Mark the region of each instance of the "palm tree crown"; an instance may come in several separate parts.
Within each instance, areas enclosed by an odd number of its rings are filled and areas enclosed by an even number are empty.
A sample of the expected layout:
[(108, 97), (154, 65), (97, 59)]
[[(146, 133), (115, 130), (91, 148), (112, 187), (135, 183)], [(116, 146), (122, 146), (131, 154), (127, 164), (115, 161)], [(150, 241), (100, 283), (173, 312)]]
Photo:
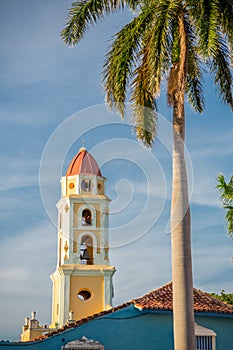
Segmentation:
[(204, 101), (202, 83), (203, 67), (208, 68), (214, 77), (214, 82), (222, 96), (222, 100), (233, 108), (232, 87), (232, 77), (230, 67), (230, 48), (233, 48), (233, 7), (232, 2), (227, 0), (223, 1), (217, 0), (208, 1), (154, 0), (81, 0), (74, 3), (70, 10), (67, 24), (61, 34), (64, 41), (70, 45), (74, 45), (81, 40), (87, 29), (108, 14), (127, 6), (136, 12), (131, 22), (126, 25), (115, 35), (113, 43), (109, 51), (106, 55), (104, 66), (104, 83), (109, 106), (117, 109), (123, 117), (124, 113), (124, 104), (127, 93), (127, 88), (130, 87), (130, 100), (132, 104), (133, 114), (138, 139), (142, 140), (147, 146), (151, 147), (156, 133), (156, 113), (145, 113), (145, 110), (137, 106), (144, 106), (156, 110), (156, 99), (159, 95), (161, 82), (163, 78), (167, 79), (167, 94), (169, 106), (174, 106), (174, 96), (180, 72), (179, 68), (181, 56), (181, 40), (180, 31), (182, 26), (184, 32), (183, 45), (185, 45), (184, 79), (185, 89), (189, 102), (195, 111), (202, 112), (204, 108)]

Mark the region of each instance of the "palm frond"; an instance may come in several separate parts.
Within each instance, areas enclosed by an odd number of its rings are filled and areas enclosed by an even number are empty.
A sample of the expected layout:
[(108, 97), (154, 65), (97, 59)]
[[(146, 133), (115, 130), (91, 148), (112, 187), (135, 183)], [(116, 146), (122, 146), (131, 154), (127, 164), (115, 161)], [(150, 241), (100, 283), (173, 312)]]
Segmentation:
[[(161, 80), (166, 74), (170, 68), (171, 64), (172, 32), (178, 16), (182, 9), (179, 1), (167, 2), (169, 1), (162, 1), (158, 4), (156, 1), (156, 12), (150, 25), (144, 32), (142, 43), (142, 49), (140, 53), (141, 57), (141, 63), (135, 70), (134, 75), (135, 77), (132, 83), (131, 100), (134, 120), (136, 127), (136, 136), (150, 147), (151, 147), (156, 134), (157, 128), (156, 99), (160, 93), (160, 88)], [(143, 106), (147, 107), (146, 110)]]
[(216, 186), (219, 190), (221, 198), (222, 205), (223, 207), (226, 211), (225, 217), (229, 236), (233, 237), (233, 174), (231, 177), (229, 183), (226, 183), (225, 178), (223, 174), (219, 174), (217, 177), (218, 183)]
[(228, 235), (233, 238), (233, 206), (230, 206), (224, 209), (228, 210), (227, 211), (225, 217), (227, 224)]
[(148, 87), (154, 97), (159, 96), (160, 90), (161, 79), (167, 75), (172, 63), (172, 55), (171, 55), (173, 43), (173, 34), (177, 19), (182, 9), (180, 1), (173, 1), (171, 2), (164, 0), (157, 3), (156, 13), (154, 17), (154, 20), (150, 28), (149, 27), (143, 39), (143, 46), (141, 54), (144, 58), (143, 69), (145, 71), (144, 75), (148, 77)]
[(147, 147), (151, 148), (153, 144), (157, 131), (157, 109), (156, 102), (154, 97), (149, 89), (148, 76), (144, 70), (144, 66), (142, 61), (141, 66), (137, 68), (134, 81), (132, 85), (131, 101), (133, 114), (132, 115), (135, 127), (135, 132), (138, 140), (142, 141)]
[[(136, 10), (141, 7), (142, 1), (140, 0), (129, 0), (125, 1), (127, 4), (132, 10)], [(144, 4), (144, 1), (143, 2)]]
[[(134, 124), (134, 129), (137, 139), (143, 143), (147, 148), (152, 148), (157, 132), (157, 113), (155, 109), (156, 104), (154, 100), (146, 90), (143, 92), (144, 98), (142, 102), (145, 104), (135, 105), (133, 108), (133, 112), (132, 116)], [(146, 104), (149, 107), (145, 107)]]
[(221, 25), (224, 35), (226, 35), (228, 38), (229, 44), (230, 46), (231, 58), (232, 65), (233, 63), (233, 29), (232, 31), (233, 25), (233, 2), (230, 0), (223, 0), (220, 2), (221, 6)]
[(188, 100), (194, 110), (200, 113), (202, 113), (204, 109), (205, 104), (204, 99), (202, 81), (202, 67), (200, 58), (197, 53), (198, 51), (195, 32), (189, 21), (186, 19), (184, 22), (186, 31), (187, 39), (188, 52), (187, 67), (187, 76), (186, 91), (188, 96)]
[(224, 201), (226, 205), (231, 205), (231, 201), (233, 201), (233, 174), (231, 177), (229, 183), (226, 182), (223, 174), (219, 174), (217, 177), (218, 183), (216, 187), (217, 188), (219, 189), (221, 196), (222, 201)]
[(126, 1), (122, 0), (78, 0), (72, 4), (72, 6), (69, 11), (67, 23), (65, 27), (61, 32), (61, 36), (64, 42), (72, 46), (76, 44), (81, 40), (84, 34), (89, 27), (95, 24), (98, 20), (102, 19), (105, 14), (109, 14), (116, 10), (124, 8)]
[[(223, 21), (223, 6), (221, 0), (204, 0), (198, 3), (199, 14), (195, 12), (195, 19), (194, 21), (198, 39), (198, 51), (201, 55), (202, 59), (210, 66), (211, 71), (214, 75), (214, 82), (220, 92), (223, 102), (229, 105), (233, 110), (232, 81), (232, 77), (230, 65), (230, 59), (231, 57), (228, 46), (228, 36), (225, 34), (228, 29), (232, 36), (233, 31), (226, 26), (230, 24), (227, 20)], [(230, 11), (231, 7), (230, 5), (227, 11)], [(223, 27), (224, 23), (225, 29)]]
[(193, 57), (196, 55), (194, 54), (193, 56), (189, 55), (188, 60), (188, 74), (187, 78), (186, 89), (188, 97), (188, 100), (192, 107), (194, 111), (201, 113), (204, 111), (205, 104), (203, 92), (202, 78), (201, 67), (200, 63), (197, 57)]
[(105, 58), (103, 73), (103, 80), (105, 88), (107, 102), (111, 108), (115, 107), (120, 113), (123, 118), (124, 116), (124, 104), (126, 96), (127, 85), (132, 76), (134, 68), (137, 66), (139, 58), (139, 53), (141, 46), (141, 39), (143, 34), (151, 20), (151, 18), (154, 14), (154, 7), (149, 7), (137, 17), (136, 17), (119, 32), (115, 35), (115, 39), (110, 50), (107, 54)]
[(233, 35), (232, 31), (233, 25), (233, 2), (230, 0), (221, 0), (220, 3), (221, 22), (221, 25), (224, 33), (231, 36)]
[(224, 38), (219, 34), (218, 41), (217, 38), (211, 48), (210, 53), (212, 59), (211, 70), (215, 75), (215, 80), (214, 78), (215, 85), (217, 85), (219, 89), (220, 93), (222, 97), (222, 101), (230, 106), (232, 110), (233, 110), (232, 81), (232, 74), (230, 64), (230, 54), (226, 43)]
[(194, 19), (193, 24), (196, 28), (199, 47), (199, 48), (202, 53), (203, 58), (205, 58), (208, 52), (209, 30), (210, 32), (210, 15), (211, 13), (210, 0), (197, 1), (193, 0), (195, 1), (190, 1), (191, 5), (190, 9), (189, 9), (191, 16)]

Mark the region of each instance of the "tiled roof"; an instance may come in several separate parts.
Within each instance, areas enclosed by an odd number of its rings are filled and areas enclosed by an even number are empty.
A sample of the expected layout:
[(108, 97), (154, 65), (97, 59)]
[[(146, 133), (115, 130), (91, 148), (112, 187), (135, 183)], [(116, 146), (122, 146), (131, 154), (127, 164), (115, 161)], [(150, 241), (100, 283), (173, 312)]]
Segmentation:
[[(132, 300), (136, 307), (140, 309), (147, 309), (168, 310), (173, 310), (172, 295), (172, 282), (171, 282), (139, 298)], [(194, 288), (194, 312), (209, 312), (214, 313), (233, 314), (233, 306), (225, 303), (211, 296), (207, 293), (200, 290)]]
[(79, 149), (79, 153), (75, 155), (68, 167), (66, 174), (66, 176), (76, 175), (81, 174), (85, 174), (101, 176), (101, 172), (97, 163), (91, 154), (87, 152), (88, 151), (84, 148)]
[(28, 342), (34, 342), (38, 341), (43, 340), (52, 336), (60, 333), (66, 330), (73, 328), (78, 327), (82, 325), (99, 317), (107, 315), (117, 311), (126, 307), (132, 304), (132, 302), (127, 302), (123, 304), (112, 308), (111, 309), (102, 311), (96, 314), (91, 315), (74, 322), (74, 323), (67, 324), (58, 329), (54, 331), (49, 332), (43, 335), (33, 339)]
[[(146, 294), (143, 296), (108, 310), (100, 312), (91, 316), (86, 317), (71, 324), (68, 324), (57, 330), (56, 330), (34, 339), (31, 341), (38, 341), (52, 336), (68, 329), (72, 328), (77, 327), (88, 322), (97, 318), (103, 316), (113, 313), (130, 305), (133, 305), (137, 308), (141, 310), (172, 310), (172, 282), (171, 282), (159, 288)], [(194, 311), (199, 312), (227, 314), (233, 314), (233, 306), (225, 303), (211, 296), (207, 293), (200, 290), (194, 288)]]

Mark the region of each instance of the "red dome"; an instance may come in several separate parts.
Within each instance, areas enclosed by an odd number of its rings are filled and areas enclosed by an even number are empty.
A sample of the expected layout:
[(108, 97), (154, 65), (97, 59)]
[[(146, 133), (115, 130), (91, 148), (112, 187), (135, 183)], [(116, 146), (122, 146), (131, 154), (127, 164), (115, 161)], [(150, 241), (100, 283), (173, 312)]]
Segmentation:
[(79, 151), (79, 153), (74, 157), (69, 166), (66, 173), (66, 176), (76, 175), (81, 174), (85, 174), (101, 176), (101, 172), (96, 161), (95, 160), (87, 151), (83, 146)]

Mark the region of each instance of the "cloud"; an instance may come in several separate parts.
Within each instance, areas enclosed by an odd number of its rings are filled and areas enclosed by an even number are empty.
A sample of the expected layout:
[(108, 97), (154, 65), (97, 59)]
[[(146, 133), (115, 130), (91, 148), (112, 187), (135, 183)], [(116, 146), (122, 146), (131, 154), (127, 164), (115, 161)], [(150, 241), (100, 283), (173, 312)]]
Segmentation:
[(0, 161), (1, 170), (0, 177), (0, 191), (8, 192), (9, 190), (35, 186), (39, 185), (38, 184), (38, 175), (37, 171), (39, 162), (38, 159), (32, 159), (24, 158), (21, 156), (15, 155), (15, 157), (3, 155)]
[(4, 315), (4, 327), (2, 327), (1, 335), (4, 339), (10, 336), (16, 340), (20, 331), (19, 326), (22, 326), (24, 317), (28, 316), (35, 307), (39, 313), (40, 319), (49, 322), (50, 318), (50, 307), (52, 291), (52, 285), (49, 279), (49, 274), (53, 272), (53, 267), (55, 270), (56, 260), (56, 238), (55, 229), (47, 222), (36, 222), (34, 226), (29, 227), (24, 231), (20, 231), (18, 235), (10, 235), (1, 239), (1, 272), (0, 274), (2, 287), (0, 293), (0, 306), (1, 310)]
[(212, 238), (212, 243), (209, 241), (208, 245), (209, 249), (206, 249), (207, 239), (201, 240), (204, 245), (196, 244), (194, 246), (194, 251), (195, 253), (193, 257), (194, 275), (195, 285), (199, 288), (209, 292), (215, 292), (219, 293), (223, 288), (227, 293), (232, 293), (232, 280), (228, 278), (232, 273), (233, 266), (232, 265), (232, 259), (233, 251), (231, 242), (226, 243), (226, 239), (221, 236), (219, 240), (214, 234)]
[(193, 149), (191, 153), (193, 159), (203, 160), (214, 157), (232, 156), (233, 150), (233, 146), (232, 142), (233, 138), (233, 134), (232, 130), (224, 130), (224, 133), (219, 133), (217, 129), (213, 129), (212, 133), (212, 137), (209, 137), (202, 141), (203, 142), (201, 147), (197, 147)]
[(114, 278), (115, 292), (114, 305), (127, 301), (146, 293), (151, 290), (155, 289), (171, 280), (170, 236), (163, 234), (157, 226), (139, 240), (126, 247), (117, 248), (110, 251), (111, 265), (115, 265), (117, 270)]

